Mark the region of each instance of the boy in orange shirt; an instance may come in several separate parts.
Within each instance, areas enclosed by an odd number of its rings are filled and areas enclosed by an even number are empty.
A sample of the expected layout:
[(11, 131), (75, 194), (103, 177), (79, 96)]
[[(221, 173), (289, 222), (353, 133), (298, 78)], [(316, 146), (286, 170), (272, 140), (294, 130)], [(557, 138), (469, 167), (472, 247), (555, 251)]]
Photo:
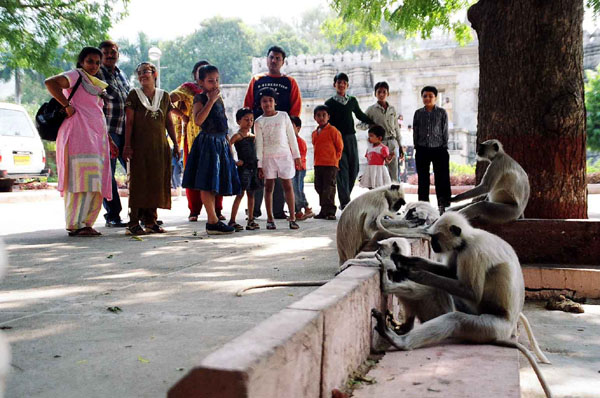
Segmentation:
[(314, 217), (318, 219), (336, 220), (335, 191), (336, 193), (336, 178), (343, 149), (343, 142), (341, 134), (338, 130), (329, 123), (330, 116), (329, 109), (326, 105), (320, 105), (314, 108), (314, 118), (319, 127), (312, 133), (312, 140), (314, 151), (314, 185), (315, 189), (319, 195), (321, 209), (319, 214)]

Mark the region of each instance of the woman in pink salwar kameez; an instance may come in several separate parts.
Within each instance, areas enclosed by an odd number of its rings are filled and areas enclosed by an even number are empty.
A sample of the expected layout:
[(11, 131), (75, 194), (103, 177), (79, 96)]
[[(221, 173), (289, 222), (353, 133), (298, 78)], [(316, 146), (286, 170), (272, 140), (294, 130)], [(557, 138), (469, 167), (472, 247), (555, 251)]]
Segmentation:
[[(97, 236), (101, 234), (92, 227), (100, 212), (103, 197), (110, 200), (112, 196), (110, 161), (111, 152), (115, 157), (117, 149), (108, 136), (101, 95), (102, 95), (107, 84), (94, 77), (99, 68), (102, 54), (98, 48), (86, 47), (79, 54), (76, 69), (46, 79), (46, 86), (51, 95), (64, 106), (67, 116), (59, 130), (56, 143), (56, 159), (58, 175), (58, 189), (64, 198), (65, 208), (66, 228), (69, 232), (69, 236)], [(67, 99), (80, 77), (83, 79), (69, 103)]]

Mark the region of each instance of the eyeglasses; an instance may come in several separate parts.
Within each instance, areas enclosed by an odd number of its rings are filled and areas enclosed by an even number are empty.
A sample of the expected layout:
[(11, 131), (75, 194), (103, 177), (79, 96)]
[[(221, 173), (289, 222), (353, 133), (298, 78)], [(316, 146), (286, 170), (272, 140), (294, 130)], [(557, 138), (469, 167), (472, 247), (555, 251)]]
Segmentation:
[(140, 76), (146, 74), (152, 74), (154, 71), (151, 69), (144, 69), (142, 70), (141, 70), (137, 72), (138, 76)]

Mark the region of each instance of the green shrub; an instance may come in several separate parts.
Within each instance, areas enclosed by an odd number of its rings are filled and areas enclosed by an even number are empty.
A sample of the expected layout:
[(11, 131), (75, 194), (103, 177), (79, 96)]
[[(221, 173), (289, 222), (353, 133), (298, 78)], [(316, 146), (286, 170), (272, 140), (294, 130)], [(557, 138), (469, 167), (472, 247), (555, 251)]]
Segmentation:
[(459, 164), (452, 162), (451, 161), (449, 167), (450, 171), (450, 175), (458, 176), (467, 175), (475, 175), (476, 164), (470, 165)]
[(591, 160), (588, 160), (586, 166), (586, 172), (587, 174), (596, 173), (600, 173), (600, 161), (596, 161), (595, 163), (592, 163)]
[(304, 179), (304, 182), (307, 183), (314, 183), (314, 170), (308, 170)]

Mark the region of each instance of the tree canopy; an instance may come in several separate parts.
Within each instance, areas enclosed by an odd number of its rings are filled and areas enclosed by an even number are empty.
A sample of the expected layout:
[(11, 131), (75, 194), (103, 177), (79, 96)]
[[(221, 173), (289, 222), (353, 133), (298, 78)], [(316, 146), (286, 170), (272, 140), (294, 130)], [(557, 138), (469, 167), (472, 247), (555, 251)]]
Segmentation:
[[(83, 46), (98, 42), (107, 37), (106, 33), (115, 21), (122, 17), (123, 13), (115, 12), (114, 9), (121, 4), (126, 7), (129, 0), (99, 0), (95, 1), (73, 0), (0, 0), (0, 64), (11, 69), (33, 69), (41, 73), (49, 73), (57, 70), (51, 63), (57, 59), (71, 59)], [(58, 51), (61, 46), (64, 51)]]

